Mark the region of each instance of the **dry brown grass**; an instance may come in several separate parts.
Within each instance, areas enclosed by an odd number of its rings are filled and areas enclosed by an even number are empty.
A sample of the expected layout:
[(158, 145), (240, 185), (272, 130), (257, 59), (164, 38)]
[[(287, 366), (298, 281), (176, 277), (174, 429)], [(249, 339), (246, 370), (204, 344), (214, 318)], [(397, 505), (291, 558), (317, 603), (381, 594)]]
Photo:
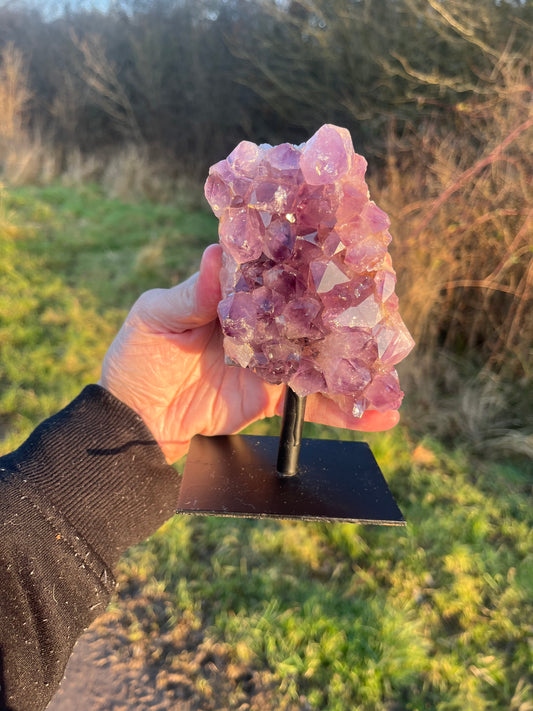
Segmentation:
[(127, 201), (144, 199), (157, 203), (170, 203), (188, 210), (207, 209), (207, 204), (203, 197), (203, 186), (186, 168), (168, 160), (168, 157), (162, 157), (145, 145), (126, 144), (106, 157), (100, 180), (109, 196)]
[(28, 107), (32, 97), (28, 82), (27, 61), (22, 52), (9, 42), (0, 53), (0, 173), (7, 182), (13, 185), (32, 183), (48, 183), (57, 176), (60, 170), (59, 154), (45, 141), (38, 130), (30, 130), (27, 123)]
[(404, 316), (421, 348), (433, 350), (443, 347), (463, 356), (476, 356), (494, 372), (513, 371), (514, 375), (532, 377), (531, 347), (533, 340), (533, 268), (532, 253), (533, 157), (531, 153), (533, 122), (531, 87), (526, 69), (519, 61), (507, 57), (495, 71), (493, 93), (481, 100), (474, 98), (455, 107), (456, 131), (442, 134), (436, 123), (429, 123), (416, 134), (391, 139), (386, 178), (377, 190), (377, 199), (391, 215), (395, 237), (393, 249)]
[(35, 132), (32, 134), (21, 134), (6, 147), (0, 160), (0, 169), (7, 183), (14, 186), (32, 184), (45, 185), (57, 178), (61, 170), (61, 162), (60, 153), (54, 149), (50, 144), (43, 140), (39, 132)]
[(8, 43), (3, 49), (0, 55), (0, 140), (4, 143), (17, 138), (22, 132), (24, 128), (24, 117), (31, 95), (28, 86), (27, 68), (25, 59), (21, 51), (16, 48), (12, 43)]
[(112, 158), (108, 160), (103, 173), (102, 182), (109, 196), (127, 200), (143, 198), (156, 201), (164, 200), (170, 198), (168, 180), (165, 175), (166, 171), (153, 160), (147, 147), (143, 145), (128, 144), (113, 154)]
[(68, 152), (65, 157), (64, 166), (61, 175), (61, 182), (68, 187), (80, 187), (85, 184), (93, 182), (99, 182), (103, 175), (105, 164), (104, 158), (94, 154), (85, 156), (79, 148), (74, 148)]

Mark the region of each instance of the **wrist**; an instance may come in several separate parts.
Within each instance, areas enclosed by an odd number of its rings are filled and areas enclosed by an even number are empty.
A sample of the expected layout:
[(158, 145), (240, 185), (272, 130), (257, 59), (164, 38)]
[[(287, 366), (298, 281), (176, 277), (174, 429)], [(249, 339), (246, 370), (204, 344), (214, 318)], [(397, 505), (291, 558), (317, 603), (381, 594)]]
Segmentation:
[(63, 410), (41, 424), (14, 455), (26, 482), (39, 496), (43, 497), (73, 526), (92, 549), (111, 567), (128, 547), (143, 540), (156, 530), (175, 511), (180, 483), (175, 470), (167, 464), (160, 449), (142, 420), (126, 405), (101, 386), (90, 385)]

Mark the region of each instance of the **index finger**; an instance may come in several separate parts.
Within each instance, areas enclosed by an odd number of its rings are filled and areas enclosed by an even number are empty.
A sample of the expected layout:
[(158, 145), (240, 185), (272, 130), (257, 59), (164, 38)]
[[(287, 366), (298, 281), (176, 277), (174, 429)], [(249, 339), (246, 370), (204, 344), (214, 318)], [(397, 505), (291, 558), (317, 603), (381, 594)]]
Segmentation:
[(367, 410), (358, 418), (344, 411), (330, 398), (315, 394), (308, 397), (306, 406), (305, 419), (314, 423), (360, 431), (382, 431), (390, 429), (399, 422), (400, 417), (398, 410), (388, 410), (384, 412), (379, 412), (375, 410)]

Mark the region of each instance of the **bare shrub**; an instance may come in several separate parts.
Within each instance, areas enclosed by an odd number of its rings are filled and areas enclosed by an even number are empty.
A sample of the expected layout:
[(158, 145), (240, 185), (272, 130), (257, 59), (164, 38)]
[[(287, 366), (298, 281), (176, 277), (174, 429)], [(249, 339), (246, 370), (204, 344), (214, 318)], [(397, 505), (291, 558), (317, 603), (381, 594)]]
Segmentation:
[(531, 345), (533, 338), (533, 272), (532, 249), (533, 159), (530, 149), (533, 132), (533, 117), (527, 67), (514, 56), (501, 57), (494, 71), (492, 94), (481, 99), (474, 97), (455, 106), (456, 131), (443, 133), (436, 123), (429, 122), (415, 135), (391, 136), (386, 179), (377, 189), (378, 199), (391, 214), (396, 239), (393, 248), (405, 317), (420, 347), (428, 349), (448, 348), (461, 355), (473, 355), (495, 372), (512, 371), (516, 375), (532, 376)]
[(497, 457), (511, 455), (533, 459), (533, 433), (530, 422), (533, 416), (533, 404), (527, 394), (532, 392), (532, 385), (525, 377), (515, 382), (487, 370), (478, 370), (472, 361), (460, 358), (445, 350), (418, 352), (399, 365), (400, 378), (406, 394), (402, 415), (410, 430), (422, 434), (429, 433), (441, 440), (463, 445), (476, 455)]

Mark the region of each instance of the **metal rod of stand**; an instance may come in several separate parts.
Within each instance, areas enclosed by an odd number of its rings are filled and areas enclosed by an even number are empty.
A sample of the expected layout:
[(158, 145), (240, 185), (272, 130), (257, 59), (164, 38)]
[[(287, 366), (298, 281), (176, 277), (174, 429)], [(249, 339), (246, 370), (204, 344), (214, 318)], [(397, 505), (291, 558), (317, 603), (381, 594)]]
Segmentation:
[(301, 444), (301, 438), (305, 412), (306, 398), (298, 396), (291, 388), (287, 386), (285, 392), (284, 410), (282, 420), (278, 454), (277, 463), (277, 473), (281, 476), (292, 476), (296, 474), (298, 469), (298, 461)]

